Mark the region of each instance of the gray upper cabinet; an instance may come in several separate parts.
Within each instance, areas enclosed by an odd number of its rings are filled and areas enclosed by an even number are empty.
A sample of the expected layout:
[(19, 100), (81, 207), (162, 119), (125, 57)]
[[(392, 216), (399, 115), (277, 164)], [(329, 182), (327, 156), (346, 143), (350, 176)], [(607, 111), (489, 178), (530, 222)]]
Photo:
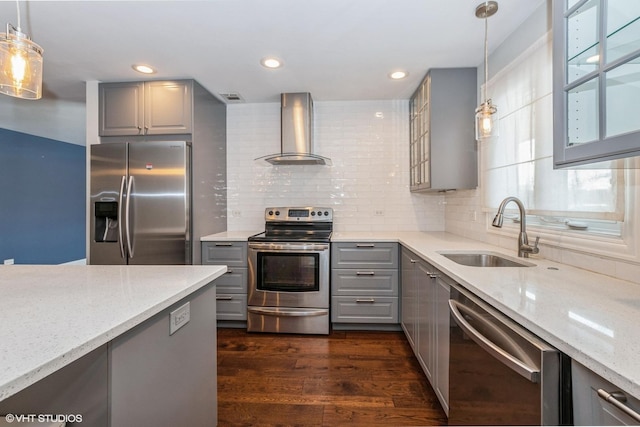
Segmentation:
[(99, 136), (165, 135), (178, 134), (192, 134), (192, 103), (193, 81), (149, 81), (144, 82), (104, 83), (99, 85)]
[(640, 155), (640, 103), (640, 0), (559, 0), (553, 2), (553, 80), (554, 114), (554, 167), (565, 167)]
[(477, 145), (475, 140), (474, 113), (477, 96), (477, 73), (475, 68), (453, 68), (449, 69), (430, 69), (410, 100), (410, 191), (440, 191), (456, 189), (472, 189), (477, 187)]

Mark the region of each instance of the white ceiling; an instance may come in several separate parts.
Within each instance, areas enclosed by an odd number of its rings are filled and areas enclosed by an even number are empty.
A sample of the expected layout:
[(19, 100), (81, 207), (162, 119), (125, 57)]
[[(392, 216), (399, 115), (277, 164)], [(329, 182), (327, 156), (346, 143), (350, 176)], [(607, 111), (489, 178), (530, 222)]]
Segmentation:
[[(133, 63), (148, 63), (159, 71), (150, 78), (194, 78), (214, 94), (236, 92), (247, 102), (277, 102), (281, 92), (311, 91), (315, 101), (385, 99), (408, 99), (429, 67), (479, 66), (483, 57), (484, 21), (476, 18), (474, 12), (481, 0), (209, 0), (205, 1), (20, 1), (22, 30), (44, 48), (44, 101), (28, 101), (0, 98), (0, 111), (44, 108), (36, 106), (54, 102), (85, 103), (85, 81), (117, 81), (142, 80), (148, 78), (130, 69)], [(499, 12), (489, 19), (489, 45), (491, 51), (546, 0), (499, 0)], [(7, 22), (17, 25), (16, 1), (0, 1), (0, 26)], [(274, 55), (284, 60), (284, 67), (276, 70), (264, 69), (258, 61), (266, 55)], [(386, 76), (397, 68), (409, 71), (409, 77), (401, 81), (392, 81)]]

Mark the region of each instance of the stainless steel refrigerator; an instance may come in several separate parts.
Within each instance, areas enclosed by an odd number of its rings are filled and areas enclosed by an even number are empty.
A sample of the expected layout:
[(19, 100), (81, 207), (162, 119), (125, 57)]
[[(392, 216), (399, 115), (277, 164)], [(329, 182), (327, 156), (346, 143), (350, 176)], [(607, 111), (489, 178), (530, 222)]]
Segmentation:
[(185, 141), (143, 141), (126, 143), (105, 143), (91, 146), (90, 217), (89, 264), (128, 264), (132, 265), (175, 264), (191, 264), (191, 145)]

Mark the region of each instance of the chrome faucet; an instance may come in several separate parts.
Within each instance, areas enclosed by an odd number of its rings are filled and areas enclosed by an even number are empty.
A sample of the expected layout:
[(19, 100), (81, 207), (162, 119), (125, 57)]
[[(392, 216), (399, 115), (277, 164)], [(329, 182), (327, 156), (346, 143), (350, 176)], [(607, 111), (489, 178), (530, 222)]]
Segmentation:
[(503, 215), (506, 205), (510, 202), (515, 202), (518, 207), (520, 215), (520, 231), (518, 241), (518, 257), (524, 257), (528, 258), (530, 254), (535, 254), (539, 253), (538, 242), (539, 244), (539, 237), (536, 237), (536, 240), (533, 246), (529, 245), (528, 237), (526, 231), (526, 217), (524, 205), (517, 197), (506, 197), (501, 203), (491, 225), (498, 228), (501, 228), (503, 224)]

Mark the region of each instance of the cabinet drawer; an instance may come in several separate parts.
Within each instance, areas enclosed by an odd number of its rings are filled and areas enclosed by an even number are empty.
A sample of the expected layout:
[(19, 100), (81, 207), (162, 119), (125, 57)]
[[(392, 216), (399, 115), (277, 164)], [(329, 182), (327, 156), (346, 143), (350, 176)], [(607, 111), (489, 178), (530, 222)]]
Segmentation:
[(247, 321), (247, 294), (216, 294), (216, 306), (217, 320), (226, 320)]
[(248, 268), (241, 268), (229, 267), (226, 273), (215, 280), (217, 290), (217, 294), (238, 294), (247, 293), (247, 276)]
[(332, 272), (332, 295), (356, 296), (361, 295), (398, 296), (398, 271), (389, 269), (334, 269)]
[(398, 244), (390, 242), (341, 242), (332, 245), (332, 268), (398, 268)]
[(331, 310), (332, 308), (331, 320), (335, 323), (398, 323), (398, 297), (368, 297), (364, 296), (360, 297), (333, 296)]
[(226, 265), (230, 267), (247, 267), (247, 242), (234, 242), (223, 241), (219, 242), (202, 242), (202, 264), (209, 264)]
[(638, 425), (638, 421), (613, 404), (606, 401), (598, 395), (598, 389), (611, 394), (619, 400), (624, 400), (621, 404), (635, 412), (640, 414), (640, 401), (604, 379), (579, 363), (572, 360), (571, 367), (573, 402), (574, 425)]

